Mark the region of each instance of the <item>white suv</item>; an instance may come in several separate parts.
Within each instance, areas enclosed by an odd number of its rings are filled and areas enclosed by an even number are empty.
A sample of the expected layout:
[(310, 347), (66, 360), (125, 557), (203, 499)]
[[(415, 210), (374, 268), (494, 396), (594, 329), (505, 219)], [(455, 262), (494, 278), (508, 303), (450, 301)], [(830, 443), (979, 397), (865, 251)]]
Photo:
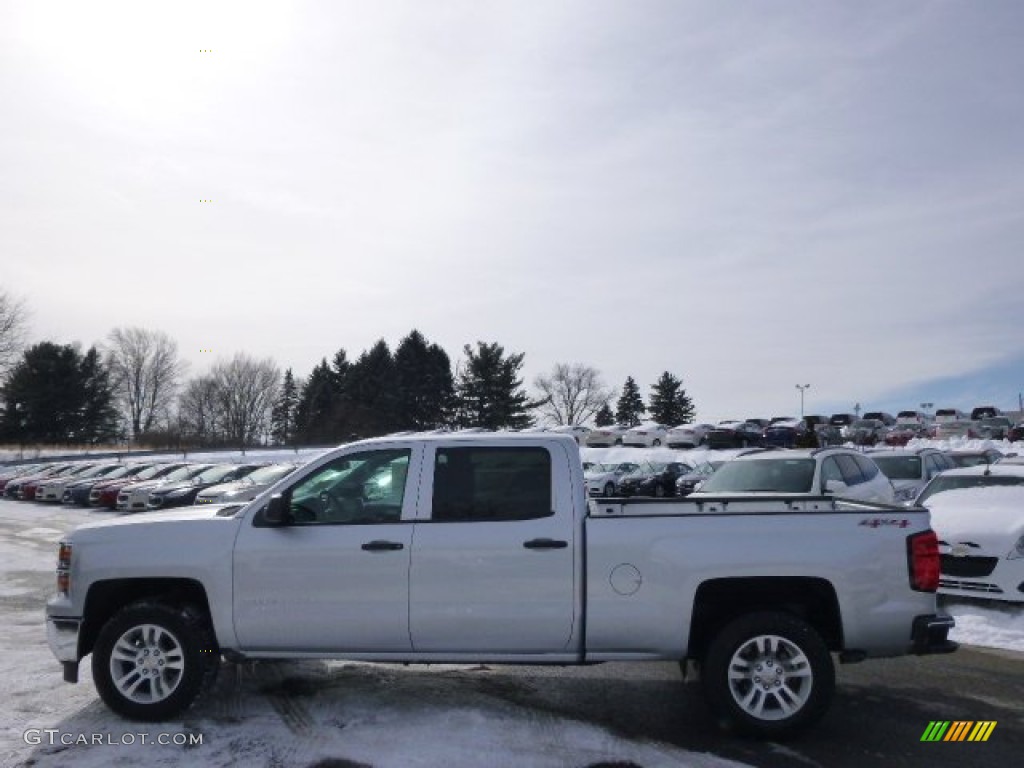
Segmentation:
[(761, 451), (740, 456), (724, 464), (692, 494), (691, 498), (746, 495), (795, 495), (818, 496), (833, 495), (838, 497), (890, 504), (894, 502), (894, 487), (871, 458), (851, 449), (841, 448), (814, 449), (777, 451)]

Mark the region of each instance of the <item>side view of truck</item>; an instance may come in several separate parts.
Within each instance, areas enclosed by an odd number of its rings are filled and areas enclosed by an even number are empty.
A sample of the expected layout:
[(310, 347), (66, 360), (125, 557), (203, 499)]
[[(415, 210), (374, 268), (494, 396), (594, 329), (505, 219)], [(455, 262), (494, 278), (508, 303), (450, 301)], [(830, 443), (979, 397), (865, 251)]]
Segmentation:
[(77, 528), (59, 546), (56, 594), (47, 603), (47, 638), (68, 682), (77, 682), (79, 662), (89, 654), (96, 688), (108, 707), (130, 720), (159, 721), (180, 715), (211, 684), (223, 659), (354, 659), (380, 662), (554, 664), (675, 660), (699, 669), (707, 702), (721, 718), (752, 735), (775, 737), (807, 727), (826, 712), (834, 691), (834, 657), (841, 662), (956, 650), (947, 637), (954, 620), (936, 611), (940, 555), (927, 510), (815, 497), (693, 500), (588, 499), (578, 446), (571, 436), (550, 434), (455, 433), (371, 439), (341, 446), (309, 463), (245, 504), (215, 505), (111, 519)]

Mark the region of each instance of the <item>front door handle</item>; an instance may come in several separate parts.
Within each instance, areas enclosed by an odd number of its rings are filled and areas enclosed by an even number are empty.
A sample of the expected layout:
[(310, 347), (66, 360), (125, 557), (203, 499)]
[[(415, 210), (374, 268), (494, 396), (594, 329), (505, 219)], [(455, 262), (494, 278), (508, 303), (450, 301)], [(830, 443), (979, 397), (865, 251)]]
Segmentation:
[(524, 542), (523, 546), (528, 549), (562, 549), (568, 547), (568, 541), (556, 540), (545, 538), (539, 538)]
[(365, 543), (361, 546), (362, 550), (369, 551), (395, 551), (404, 549), (404, 544), (399, 542), (394, 542), (382, 540), (377, 540)]

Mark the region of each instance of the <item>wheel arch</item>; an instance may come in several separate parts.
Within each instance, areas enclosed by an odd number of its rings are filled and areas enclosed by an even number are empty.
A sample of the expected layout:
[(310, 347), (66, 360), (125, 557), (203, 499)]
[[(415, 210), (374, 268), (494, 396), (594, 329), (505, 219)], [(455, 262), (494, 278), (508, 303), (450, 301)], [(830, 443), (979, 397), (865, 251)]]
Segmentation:
[(765, 577), (714, 578), (702, 583), (696, 592), (690, 626), (686, 657), (702, 660), (711, 641), (723, 627), (743, 615), (763, 611), (781, 611), (795, 616), (807, 622), (819, 633), (830, 651), (843, 650), (843, 634), (840, 607), (834, 587), (827, 579), (816, 577)]
[(190, 605), (203, 612), (204, 616), (210, 617), (210, 604), (204, 587), (198, 580), (185, 578), (131, 578), (99, 581), (91, 585), (85, 599), (82, 624), (79, 637), (78, 657), (82, 658), (92, 651), (99, 632), (109, 619), (126, 606), (146, 599), (172, 606)]

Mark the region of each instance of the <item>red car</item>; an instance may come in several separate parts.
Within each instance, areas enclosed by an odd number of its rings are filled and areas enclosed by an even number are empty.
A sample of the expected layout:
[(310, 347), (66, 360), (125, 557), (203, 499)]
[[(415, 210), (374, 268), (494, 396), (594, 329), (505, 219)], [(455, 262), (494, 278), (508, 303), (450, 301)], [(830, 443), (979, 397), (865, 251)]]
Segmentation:
[(883, 440), (886, 446), (905, 446), (910, 440), (921, 437), (925, 437), (927, 433), (927, 428), (921, 425), (915, 424), (897, 424), (888, 431)]

